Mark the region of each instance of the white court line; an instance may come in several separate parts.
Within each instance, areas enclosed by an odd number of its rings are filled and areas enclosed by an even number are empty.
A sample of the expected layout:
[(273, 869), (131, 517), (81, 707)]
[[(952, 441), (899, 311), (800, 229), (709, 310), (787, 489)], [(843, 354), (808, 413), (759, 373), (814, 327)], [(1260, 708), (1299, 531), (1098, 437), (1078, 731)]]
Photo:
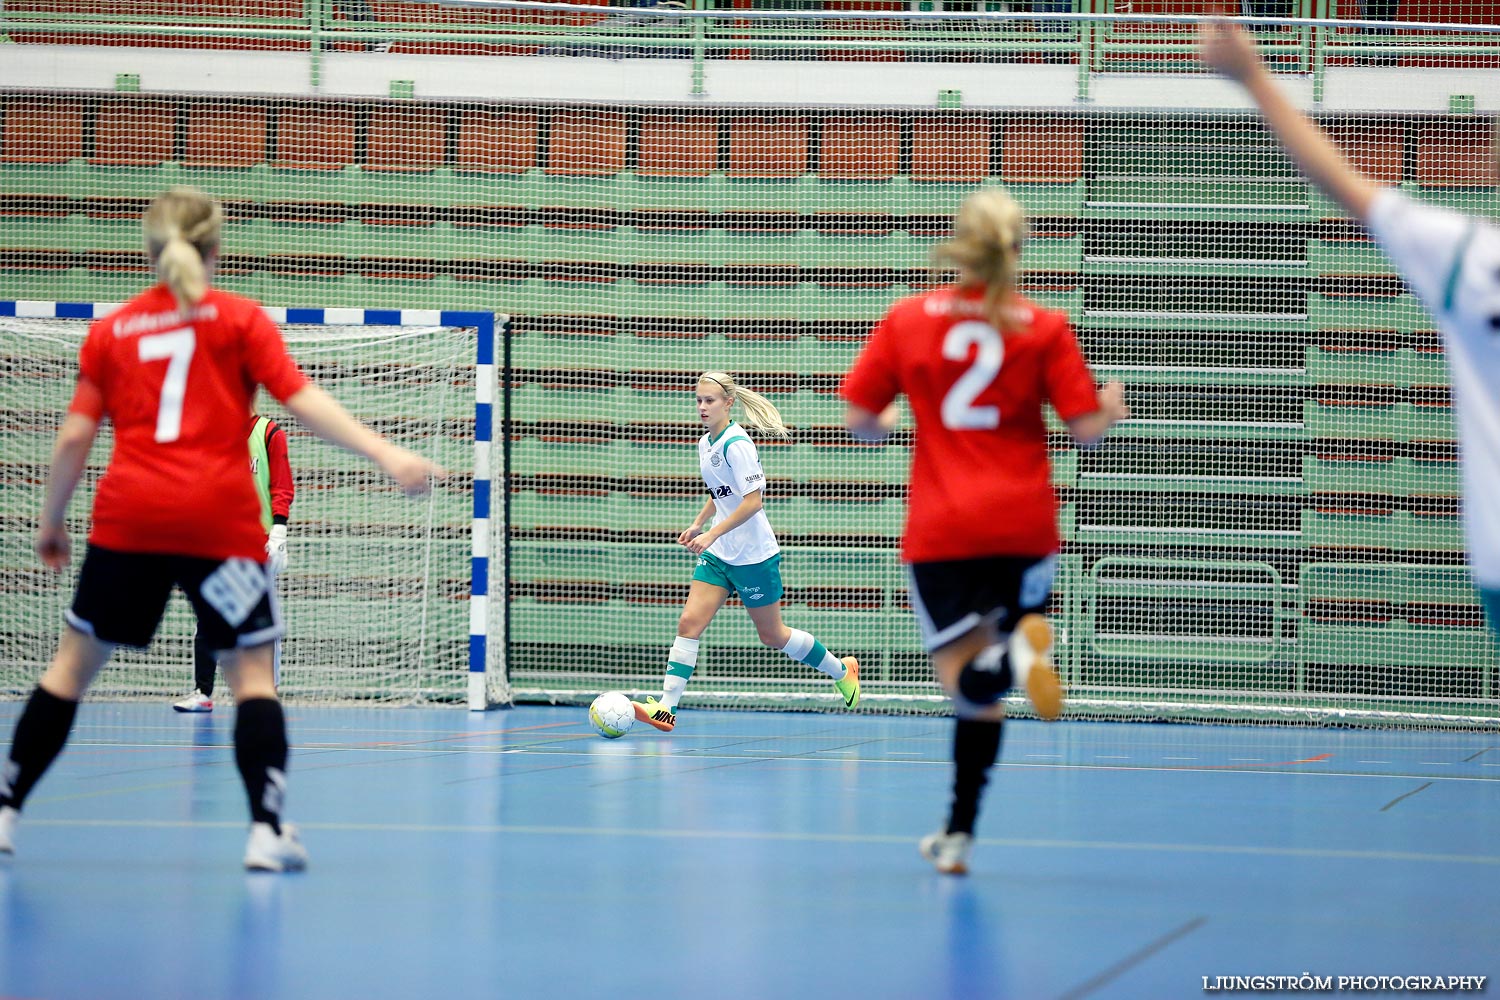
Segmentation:
[(1176, 760), (1189, 761), (1198, 760), (1199, 758), (1195, 757), (1173, 756), (1163, 756), (1162, 760)]
[(1360, 760), (1356, 763), (1367, 764), (1381, 764), (1383, 765), (1391, 763), (1389, 761), (1373, 760)]
[[(604, 828), (595, 826), (548, 826), (492, 824), (314, 823), (299, 821), (298, 829), (314, 831), (481, 835), (523, 835), (658, 839), (665, 840), (718, 840), (731, 839), (770, 842), (822, 842), (908, 845), (912, 839), (910, 835), (718, 830)], [(1209, 854), (1423, 862), (1500, 866), (1500, 855), (1474, 855), (1413, 852), (1236, 845), (1001, 838), (977, 838), (979, 845), (1025, 849)], [(26, 827), (121, 829), (244, 829), (242, 821), (201, 821), (98, 819), (38, 819), (27, 819)]]
[(1096, 755), (1094, 759), (1105, 760), (1127, 760), (1132, 759), (1128, 756), (1106, 755)]
[(1264, 758), (1229, 758), (1230, 761), (1235, 762), (1259, 762), (1264, 760)]
[[(1434, 781), (1477, 782), (1489, 783), (1498, 779), (1467, 775), (1414, 775), (1406, 773), (1386, 774), (1354, 771), (1300, 770), (1294, 767), (1266, 768), (1235, 768), (1220, 766), (1195, 767), (1069, 763), (1030, 763), (1001, 759), (996, 766), (1017, 768), (1182, 774), (1218, 773), (1248, 775), (1296, 775), (1306, 777), (1342, 777), (1409, 780), (1418, 777)], [(496, 755), (521, 753), (540, 756), (606, 756), (601, 754), (550, 749), (558, 744), (553, 742), (537, 747), (491, 746), (476, 748), (431, 745), (374, 747), (350, 746), (346, 750), (356, 753), (423, 754), (428, 760), (445, 755), (475, 754)], [(74, 741), (69, 747), (85, 746), (96, 749), (225, 749), (216, 745), (207, 747), (190, 747), (184, 744), (109, 744)], [(951, 759), (934, 760), (894, 761), (879, 756), (860, 759), (867, 763), (888, 763), (906, 766), (952, 767)], [(612, 753), (607, 756), (616, 760), (626, 756), (661, 761), (675, 758), (657, 753)], [(737, 760), (739, 755), (695, 753), (691, 757), (683, 756), (681, 760)], [(826, 762), (827, 756), (808, 756), (789, 753), (779, 758), (787, 761)], [(1028, 757), (1063, 759), (1061, 754), (1027, 754)], [(608, 746), (624, 749), (618, 742)], [(331, 749), (324, 747), (319, 751), (326, 754)]]

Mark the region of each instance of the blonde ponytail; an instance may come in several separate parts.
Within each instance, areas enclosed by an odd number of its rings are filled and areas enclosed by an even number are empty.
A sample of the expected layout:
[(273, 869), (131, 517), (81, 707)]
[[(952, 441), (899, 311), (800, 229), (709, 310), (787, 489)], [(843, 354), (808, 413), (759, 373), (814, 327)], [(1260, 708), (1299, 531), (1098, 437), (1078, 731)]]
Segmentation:
[(162, 281), (170, 290), (181, 308), (188, 309), (202, 300), (209, 287), (208, 259), (216, 255), (222, 231), (223, 215), (220, 204), (201, 190), (189, 187), (174, 187), (160, 195), (148, 206), (142, 220), (147, 252)]
[(723, 389), (731, 405), (737, 400), (743, 404), (744, 416), (739, 421), (745, 427), (760, 430), (781, 438), (790, 438), (790, 432), (775, 405), (761, 394), (737, 385), (732, 376), (725, 372), (707, 372), (700, 376), (699, 384), (706, 382), (716, 383)]
[(1003, 188), (990, 187), (977, 190), (966, 197), (955, 216), (953, 238), (933, 248), (932, 256), (935, 264), (956, 267), (960, 273), (960, 284), (985, 287), (984, 308), (986, 317), (999, 329), (1006, 329), (1013, 325), (1005, 307), (1015, 294), (1020, 250), (1027, 232), (1024, 210)]

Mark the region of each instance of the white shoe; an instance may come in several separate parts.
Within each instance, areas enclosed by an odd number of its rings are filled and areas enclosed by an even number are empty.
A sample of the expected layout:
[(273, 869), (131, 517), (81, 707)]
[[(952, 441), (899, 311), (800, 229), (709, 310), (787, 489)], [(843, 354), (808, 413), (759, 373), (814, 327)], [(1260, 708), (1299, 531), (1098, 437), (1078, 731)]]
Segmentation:
[(0, 856), (7, 857), (14, 855), (14, 834), (19, 818), (18, 810), (12, 807), (0, 807)]
[(280, 835), (267, 823), (252, 823), (243, 865), (247, 870), (274, 872), (299, 871), (307, 867), (308, 853), (300, 841), (296, 827), (283, 821)]
[(939, 872), (952, 875), (963, 875), (968, 873), (967, 860), (974, 840), (970, 834), (962, 833), (949, 833), (941, 831), (924, 837), (919, 843), (919, 849), (924, 858), (933, 863)]
[(1024, 681), (1028, 696), (1040, 718), (1051, 721), (1061, 717), (1064, 699), (1064, 690), (1051, 660), (1054, 633), (1045, 615), (1033, 613), (1021, 618), (1011, 636), (1008, 652), (1013, 672), (1018, 681)]
[(173, 704), (174, 711), (188, 713), (207, 713), (212, 712), (214, 705), (212, 699), (206, 696), (196, 689), (191, 695)]

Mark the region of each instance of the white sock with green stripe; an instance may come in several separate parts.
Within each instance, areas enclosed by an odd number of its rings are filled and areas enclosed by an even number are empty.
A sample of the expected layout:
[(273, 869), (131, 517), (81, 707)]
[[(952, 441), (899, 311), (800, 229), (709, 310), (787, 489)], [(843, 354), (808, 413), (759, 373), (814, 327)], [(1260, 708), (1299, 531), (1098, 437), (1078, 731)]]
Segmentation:
[(669, 663), (664, 681), (663, 695), (659, 702), (670, 711), (674, 711), (696, 666), (700, 640), (687, 638), (679, 635), (675, 638), (669, 654)]
[(781, 651), (793, 659), (811, 666), (835, 680), (842, 680), (847, 672), (846, 666), (829, 652), (824, 645), (809, 633), (796, 629), (790, 629), (791, 638)]

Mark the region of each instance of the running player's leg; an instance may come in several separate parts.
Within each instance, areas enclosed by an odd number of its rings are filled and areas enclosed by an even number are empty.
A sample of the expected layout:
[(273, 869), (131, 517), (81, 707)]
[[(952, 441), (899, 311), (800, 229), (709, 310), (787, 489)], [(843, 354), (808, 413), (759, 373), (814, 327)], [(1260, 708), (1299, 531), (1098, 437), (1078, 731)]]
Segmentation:
[(68, 626), (64, 631), (51, 664), (32, 694), (16, 725), (8, 759), (0, 768), (0, 855), (13, 854), (15, 828), (22, 808), (29, 793), (62, 750), (68, 738), (80, 699), (97, 672), (109, 658), (114, 647)]
[(923, 855), (945, 874), (964, 874), (988, 772), (999, 757), (1005, 713), (1003, 703), (997, 698), (986, 704), (974, 702), (965, 697), (960, 686), (964, 672), (975, 670), (973, 663), (990, 650), (1001, 648), (992, 625), (982, 623), (931, 654), (934, 670), (945, 693), (953, 700), (956, 715), (952, 751), (954, 768), (949, 816), (941, 831), (924, 838), (920, 845)]
[(299, 870), (306, 866), (307, 854), (293, 825), (282, 820), (289, 748), (284, 716), (274, 682), (274, 642), (262, 642), (255, 646), (227, 651), (222, 658), (224, 673), (236, 700), (235, 737), (235, 758), (248, 798), (252, 822), (244, 862), (247, 869), (271, 871)]
[(307, 856), (292, 826), (282, 821), (288, 751), (285, 721), (274, 683), (274, 642), (283, 633), (279, 611), (266, 566), (242, 558), (223, 561), (183, 559), (178, 580), (198, 615), (200, 632), (208, 646), (218, 652), (218, 660), (236, 701), (235, 759), (246, 790), (252, 823), (244, 861), (251, 870), (286, 871), (305, 867)]
[(644, 702), (633, 702), (636, 718), (664, 732), (670, 732), (675, 726), (675, 712), (686, 686), (696, 667), (700, 637), (729, 596), (729, 590), (712, 576), (714, 569), (700, 561), (700, 566), (690, 584), (689, 596), (679, 617), (677, 633), (670, 650), (661, 699), (649, 698)]
[(853, 656), (835, 657), (817, 638), (805, 631), (788, 627), (781, 617), (780, 590), (778, 581), (776, 602), (764, 607), (747, 607), (761, 642), (769, 647), (779, 650), (795, 661), (808, 665), (830, 677), (841, 695), (847, 708), (853, 708), (858, 704), (860, 693), (858, 661)]
[(27, 796), (65, 746), (81, 698), (118, 643), (140, 647), (148, 645), (165, 608), (171, 585), (170, 570), (159, 556), (117, 552), (90, 545), (80, 570), (77, 588), (57, 650), (17, 722), (8, 760), (0, 768), (0, 853), (12, 853), (15, 826)]
[[(950, 815), (942, 830), (922, 840), (921, 851), (942, 873), (964, 874), (988, 771), (998, 759), (1005, 715), (1002, 697), (1015, 682), (1025, 684), (1039, 715), (1055, 719), (1063, 696), (1050, 663), (1051, 629), (1039, 612), (1049, 597), (1054, 560), (994, 558), (918, 564), (910, 567), (909, 594), (937, 679), (955, 705), (954, 774)], [(1003, 631), (997, 624), (1015, 623), (1014, 631)]]

